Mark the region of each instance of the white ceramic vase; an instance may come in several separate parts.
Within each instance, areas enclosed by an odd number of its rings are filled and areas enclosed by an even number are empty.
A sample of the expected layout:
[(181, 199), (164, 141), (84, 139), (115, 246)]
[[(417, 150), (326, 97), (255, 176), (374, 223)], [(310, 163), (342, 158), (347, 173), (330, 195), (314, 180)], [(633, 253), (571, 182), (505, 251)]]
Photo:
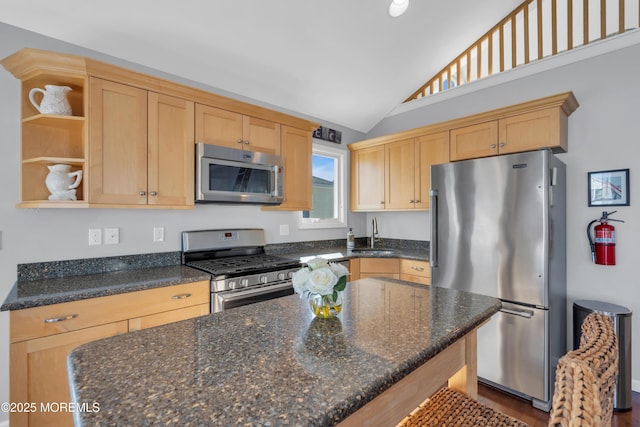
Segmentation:
[(47, 166), (50, 171), (45, 180), (45, 183), (50, 193), (49, 200), (77, 200), (76, 195), (76, 189), (80, 184), (82, 177), (82, 169), (71, 173), (71, 166), (64, 164), (56, 164), (56, 165)]
[[(38, 111), (42, 114), (72, 115), (72, 110), (67, 98), (67, 93), (73, 90), (69, 87), (65, 86), (45, 85), (45, 89), (37, 88), (31, 89), (29, 93), (29, 100)], [(35, 95), (40, 92), (43, 96), (39, 104), (35, 101)]]

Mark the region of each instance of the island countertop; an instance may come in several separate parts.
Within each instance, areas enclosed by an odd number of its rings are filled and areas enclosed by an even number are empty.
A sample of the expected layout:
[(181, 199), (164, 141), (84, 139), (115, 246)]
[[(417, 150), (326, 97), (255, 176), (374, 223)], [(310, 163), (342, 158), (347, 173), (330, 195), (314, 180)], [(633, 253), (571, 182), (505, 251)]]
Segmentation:
[(502, 306), (498, 299), (465, 292), (413, 284), (392, 279), (370, 278), (348, 283), (343, 310), (336, 319), (314, 319), (306, 301), (294, 295), (85, 344), (72, 351), (68, 360), (72, 400), (85, 410), (74, 413), (76, 425), (261, 425), (329, 426), (337, 424), (488, 319)]

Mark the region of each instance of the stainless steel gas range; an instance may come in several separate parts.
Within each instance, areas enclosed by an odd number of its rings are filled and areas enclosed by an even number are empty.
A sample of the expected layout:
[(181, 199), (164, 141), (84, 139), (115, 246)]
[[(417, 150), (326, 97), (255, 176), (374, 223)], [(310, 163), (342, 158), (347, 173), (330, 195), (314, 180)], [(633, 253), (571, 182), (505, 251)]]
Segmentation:
[(211, 312), (214, 313), (249, 304), (294, 294), (291, 277), (296, 270), (300, 268), (300, 262), (294, 259), (266, 254), (265, 249), (264, 229), (221, 229), (210, 230), (186, 231), (182, 233), (182, 264), (207, 272), (212, 275), (211, 286)]

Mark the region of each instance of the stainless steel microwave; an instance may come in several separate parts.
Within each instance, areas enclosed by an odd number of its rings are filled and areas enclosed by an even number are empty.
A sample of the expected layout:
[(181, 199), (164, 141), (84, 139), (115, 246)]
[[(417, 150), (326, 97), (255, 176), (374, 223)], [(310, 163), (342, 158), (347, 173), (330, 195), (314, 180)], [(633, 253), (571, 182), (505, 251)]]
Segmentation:
[(284, 202), (284, 179), (283, 160), (281, 156), (217, 146), (201, 143), (196, 143), (196, 193), (195, 198), (198, 203), (214, 202), (225, 203), (246, 203), (266, 205), (275, 205)]

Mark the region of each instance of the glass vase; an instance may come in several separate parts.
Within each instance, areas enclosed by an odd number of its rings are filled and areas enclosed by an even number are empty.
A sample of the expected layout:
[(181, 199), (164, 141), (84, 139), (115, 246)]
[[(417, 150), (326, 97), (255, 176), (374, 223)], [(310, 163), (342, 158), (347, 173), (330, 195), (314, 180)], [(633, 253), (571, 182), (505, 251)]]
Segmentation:
[(335, 302), (332, 295), (325, 295), (313, 294), (309, 296), (309, 306), (312, 312), (316, 317), (323, 318), (331, 318), (336, 316), (342, 311), (343, 299), (342, 292), (337, 292), (337, 297)]

